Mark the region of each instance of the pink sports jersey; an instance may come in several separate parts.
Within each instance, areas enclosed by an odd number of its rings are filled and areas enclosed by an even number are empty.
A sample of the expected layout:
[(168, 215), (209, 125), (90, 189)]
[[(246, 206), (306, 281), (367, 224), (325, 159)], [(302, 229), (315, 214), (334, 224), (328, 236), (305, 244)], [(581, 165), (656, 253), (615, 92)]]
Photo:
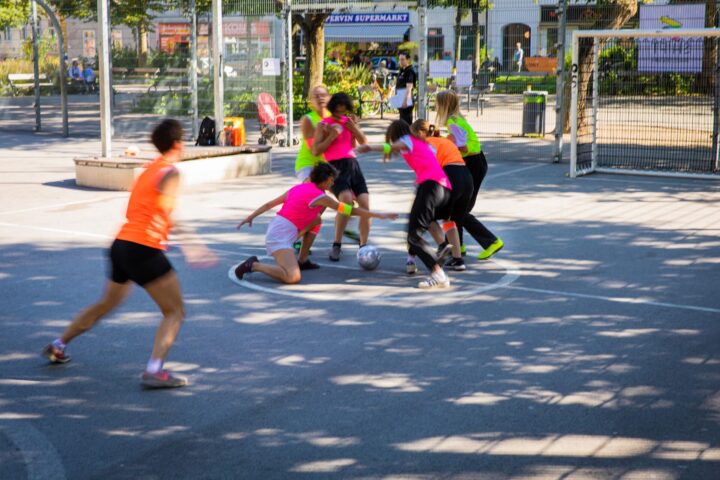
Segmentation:
[(288, 192), (287, 198), (278, 214), (288, 220), (296, 226), (299, 231), (303, 230), (315, 220), (322, 211), (324, 207), (310, 207), (310, 203), (326, 194), (312, 182), (308, 182), (297, 185), (291, 188)]
[(407, 163), (416, 174), (417, 178), (417, 184), (419, 185), (426, 181), (431, 180), (436, 182), (446, 188), (451, 189), (450, 181), (440, 165), (431, 146), (411, 135), (407, 135), (399, 139), (408, 146), (408, 150), (401, 153)]
[(349, 129), (346, 126), (349, 119), (347, 116), (343, 116), (339, 121), (331, 117), (327, 117), (320, 122), (333, 128), (340, 128), (342, 129), (339, 135), (324, 152), (324, 157), (326, 161), (331, 162), (337, 160), (349, 158), (355, 158), (356, 154), (353, 150), (353, 136)]

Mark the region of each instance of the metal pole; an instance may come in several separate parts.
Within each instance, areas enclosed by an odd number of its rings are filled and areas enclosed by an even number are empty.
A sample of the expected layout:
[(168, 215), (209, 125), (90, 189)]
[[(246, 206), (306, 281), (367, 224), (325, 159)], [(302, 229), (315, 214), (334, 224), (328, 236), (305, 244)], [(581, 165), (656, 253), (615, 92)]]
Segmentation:
[(426, 17), (427, 11), (427, 0), (419, 0), (417, 9), (418, 17), (419, 43), (418, 88), (417, 118), (426, 118), (427, 114), (427, 98), (426, 100), (427, 88), (427, 21)]
[(598, 149), (597, 144), (597, 127), (599, 103), (599, 66), (600, 40), (596, 37), (593, 42), (593, 81), (592, 114), (592, 138), (591, 161), (591, 169), (594, 171), (597, 166)]
[(60, 81), (61, 103), (63, 130), (63, 137), (69, 137), (68, 114), (67, 89), (67, 69), (65, 52), (64, 37), (61, 25), (52, 9), (42, 0), (35, 1), (43, 8), (50, 19), (52, 21), (58, 36), (58, 46), (60, 62), (60, 68), (59, 77)]
[(198, 88), (197, 65), (197, 52), (198, 40), (197, 23), (196, 0), (190, 0), (191, 24), (191, 51), (190, 74), (191, 105), (192, 113), (192, 135), (193, 139), (196, 139), (198, 135)]
[(553, 158), (553, 163), (558, 163), (562, 161), (564, 116), (565, 109), (564, 100), (565, 76), (564, 66), (565, 64), (565, 44), (567, 16), (567, 0), (561, 0), (558, 6), (558, 17), (559, 27), (557, 49), (556, 90), (556, 104), (555, 109), (556, 115), (555, 140)]
[(293, 51), (292, 28), (292, 19), (291, 0), (287, 0), (287, 16), (286, 23), (287, 45), (287, 83), (286, 87), (287, 103), (287, 125), (288, 131), (287, 146), (292, 148), (293, 144), (294, 134), (293, 109)]
[(572, 92), (571, 99), (571, 146), (570, 169), (570, 177), (574, 179), (577, 175), (577, 130), (578, 126), (577, 122), (578, 108), (577, 101), (578, 97), (579, 45), (579, 39), (577, 31), (573, 32), (572, 45), (571, 85)]
[(214, 90), (214, 112), (216, 132), (219, 136), (218, 144), (224, 144), (224, 135), (221, 135), (224, 128), (224, 112), (223, 55), (223, 37), (222, 14), (222, 4), (221, 0), (212, 0), (212, 27)]
[(720, 47), (718, 44), (718, 38), (714, 38), (716, 53), (716, 60), (714, 84), (713, 126), (713, 135), (712, 142), (715, 171), (720, 171)]
[(108, 0), (97, 0), (99, 49), (98, 50), (99, 65), (100, 109), (101, 152), (101, 156), (105, 158), (111, 158), (112, 154), (112, 115), (111, 102), (112, 96), (110, 82), (109, 14), (109, 9)]
[(38, 42), (38, 27), (37, 6), (34, 0), (31, 3), (31, 8), (32, 16), (31, 20), (32, 24), (32, 40), (33, 54), (34, 76), (34, 92), (35, 100), (34, 104), (36, 125), (35, 126), (35, 131), (41, 131), (41, 117), (40, 94), (40, 82)]

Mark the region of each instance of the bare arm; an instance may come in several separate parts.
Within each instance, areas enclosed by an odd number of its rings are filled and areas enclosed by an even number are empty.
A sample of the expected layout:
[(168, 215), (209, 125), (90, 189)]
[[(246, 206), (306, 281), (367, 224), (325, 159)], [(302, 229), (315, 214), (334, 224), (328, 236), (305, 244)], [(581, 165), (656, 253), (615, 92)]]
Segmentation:
[(402, 108), (407, 108), (407, 107), (411, 101), (412, 97), (412, 93), (414, 85), (413, 83), (407, 83), (406, 86), (406, 92), (405, 97), (403, 101)]
[[(376, 152), (380, 153), (384, 153), (385, 148), (384, 144), (365, 144), (355, 148), (358, 153)], [(390, 153), (399, 153), (409, 150), (406, 144), (400, 141), (390, 144)]]
[(363, 132), (360, 129), (353, 117), (349, 117), (349, 119), (346, 126), (353, 136), (353, 139), (356, 140), (361, 145), (367, 144), (367, 139)]
[(261, 215), (267, 211), (271, 209), (284, 203), (287, 198), (287, 191), (280, 196), (264, 204), (257, 209), (237, 225), (238, 229), (245, 224), (252, 226), (252, 222), (257, 216)]
[(323, 154), (333, 141), (337, 138), (338, 134), (337, 129), (330, 127), (323, 123), (319, 123), (314, 132), (313, 142), (311, 148), (312, 154), (316, 156)]
[[(393, 220), (397, 218), (397, 214), (393, 213), (379, 213), (366, 210), (360, 207), (352, 207), (351, 216), (357, 216), (367, 218), (391, 219)], [(335, 210), (337, 210), (340, 204), (336, 200), (326, 195), (315, 200), (311, 205), (312, 207), (321, 206)]]
[(312, 145), (314, 139), (315, 131), (316, 130), (311, 121), (307, 116), (303, 116), (302, 120), (300, 125), (303, 138), (308, 146)]

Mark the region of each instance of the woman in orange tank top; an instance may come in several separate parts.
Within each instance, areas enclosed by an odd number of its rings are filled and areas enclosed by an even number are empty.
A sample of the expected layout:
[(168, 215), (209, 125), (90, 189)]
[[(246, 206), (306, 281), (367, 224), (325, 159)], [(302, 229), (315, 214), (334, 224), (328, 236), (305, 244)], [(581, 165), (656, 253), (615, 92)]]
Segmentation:
[[(161, 310), (163, 317), (156, 334), (151, 357), (141, 377), (141, 384), (147, 388), (162, 388), (179, 387), (187, 384), (187, 380), (163, 369), (163, 363), (180, 329), (184, 316), (183, 300), (177, 276), (164, 252), (172, 225), (171, 217), (179, 187), (179, 173), (173, 164), (181, 159), (183, 146), (182, 141), (183, 129), (177, 120), (167, 119), (160, 123), (152, 132), (152, 142), (162, 155), (149, 164), (135, 182), (129, 199), (126, 215), (127, 219), (109, 250), (110, 274), (102, 299), (81, 312), (66, 329), (64, 334), (43, 349), (43, 354), (53, 363), (66, 363), (71, 359), (65, 352), (66, 345), (76, 337), (94, 327), (98, 321), (122, 303), (128, 295), (132, 281), (145, 289)], [(214, 254), (205, 247), (180, 245), (189, 263), (200, 266), (208, 266), (217, 262)]]

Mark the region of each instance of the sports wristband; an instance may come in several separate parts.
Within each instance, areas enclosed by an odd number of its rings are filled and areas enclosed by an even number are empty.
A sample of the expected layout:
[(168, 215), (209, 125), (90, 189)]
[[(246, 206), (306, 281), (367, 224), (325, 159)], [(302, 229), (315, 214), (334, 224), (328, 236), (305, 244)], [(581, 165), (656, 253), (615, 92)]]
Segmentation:
[(383, 146), (383, 152), (385, 155), (389, 155), (391, 152), (391, 145), (388, 143), (384, 143)]
[(337, 211), (341, 214), (342, 214), (346, 216), (350, 216), (352, 211), (352, 206), (348, 204), (341, 202), (340, 201)]

